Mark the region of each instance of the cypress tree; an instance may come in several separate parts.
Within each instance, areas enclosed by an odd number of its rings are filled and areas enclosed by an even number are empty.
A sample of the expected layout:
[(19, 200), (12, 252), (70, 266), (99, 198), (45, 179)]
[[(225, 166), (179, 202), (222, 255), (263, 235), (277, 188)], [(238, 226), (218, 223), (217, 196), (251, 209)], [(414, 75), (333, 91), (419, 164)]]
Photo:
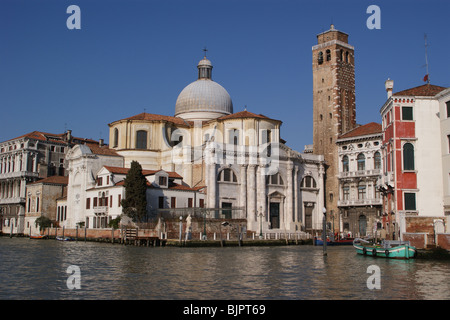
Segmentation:
[(142, 168), (140, 164), (136, 161), (132, 161), (130, 169), (127, 174), (124, 180), (125, 194), (125, 198), (121, 202), (123, 215), (124, 214), (129, 217), (135, 222), (141, 222), (145, 218), (147, 213), (146, 210), (147, 204), (146, 195), (147, 185), (147, 181), (145, 177), (142, 173)]

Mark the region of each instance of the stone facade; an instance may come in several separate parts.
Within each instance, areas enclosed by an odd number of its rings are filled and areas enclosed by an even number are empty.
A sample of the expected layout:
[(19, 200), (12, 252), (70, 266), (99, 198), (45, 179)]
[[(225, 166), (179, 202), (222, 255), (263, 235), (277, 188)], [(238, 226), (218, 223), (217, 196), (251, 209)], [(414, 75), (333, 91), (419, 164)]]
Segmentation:
[(358, 237), (362, 237), (370, 235), (374, 236), (374, 228), (382, 227), (382, 198), (378, 188), (383, 170), (382, 155), (381, 147), (382, 141), (382, 129), (380, 124), (374, 123), (370, 123), (354, 129), (343, 135), (337, 140), (339, 161), (339, 198), (338, 202), (339, 214), (339, 232), (345, 234), (351, 233), (351, 235)]
[(39, 233), (39, 227), (34, 224), (37, 217), (44, 216), (55, 222), (59, 221), (64, 218), (65, 210), (61, 212), (61, 209), (57, 210), (57, 199), (66, 195), (67, 190), (68, 178), (64, 176), (53, 176), (28, 184), (27, 189), (25, 215), (25, 229), (23, 234), (34, 235)]
[(56, 134), (35, 131), (13, 139), (0, 143), (0, 209), (1, 231), (6, 233), (10, 232), (20, 234), (24, 233), (25, 225), (26, 188), (28, 184), (38, 180), (53, 176), (67, 176), (67, 165), (65, 157), (69, 149), (73, 146), (82, 143), (99, 143), (89, 139), (73, 137), (69, 129), (66, 133)]

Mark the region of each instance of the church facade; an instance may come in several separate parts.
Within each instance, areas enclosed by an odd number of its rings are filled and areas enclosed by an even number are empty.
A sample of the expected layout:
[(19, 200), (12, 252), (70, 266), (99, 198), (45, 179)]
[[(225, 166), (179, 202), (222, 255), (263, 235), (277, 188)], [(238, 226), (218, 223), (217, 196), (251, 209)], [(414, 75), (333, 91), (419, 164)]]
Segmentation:
[(145, 170), (161, 170), (178, 173), (183, 178), (182, 185), (191, 188), (204, 188), (206, 195), (204, 207), (211, 209), (209, 218), (228, 218), (247, 219), (247, 230), (311, 231), (321, 229), (323, 199), (324, 164), (322, 155), (303, 154), (288, 147), (280, 136), (281, 121), (245, 110), (234, 114), (232, 101), (227, 91), (219, 84), (212, 80), (212, 63), (205, 57), (198, 64), (198, 79), (184, 88), (177, 99), (174, 116), (143, 113), (110, 123), (110, 148), (123, 158), (124, 167), (129, 167), (132, 161), (138, 161)]

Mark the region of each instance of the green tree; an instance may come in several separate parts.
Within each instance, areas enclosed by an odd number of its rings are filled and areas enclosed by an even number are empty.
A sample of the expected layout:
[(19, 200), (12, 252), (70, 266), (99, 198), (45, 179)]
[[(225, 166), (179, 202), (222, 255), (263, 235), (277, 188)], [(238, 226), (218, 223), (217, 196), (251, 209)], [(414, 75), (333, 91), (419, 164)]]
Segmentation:
[(35, 221), (35, 226), (40, 228), (39, 229), (41, 232), (43, 229), (51, 227), (52, 222), (48, 217), (44, 216), (39, 216)]
[(145, 217), (147, 213), (146, 211), (147, 203), (146, 197), (147, 185), (147, 181), (145, 177), (142, 173), (142, 168), (140, 164), (136, 161), (132, 161), (131, 166), (124, 181), (125, 193), (125, 198), (121, 202), (123, 215), (124, 214), (129, 217), (135, 222), (141, 222)]
[(109, 221), (108, 226), (115, 229), (119, 229), (120, 225), (121, 217), (120, 215), (114, 219), (110, 220), (110, 223)]

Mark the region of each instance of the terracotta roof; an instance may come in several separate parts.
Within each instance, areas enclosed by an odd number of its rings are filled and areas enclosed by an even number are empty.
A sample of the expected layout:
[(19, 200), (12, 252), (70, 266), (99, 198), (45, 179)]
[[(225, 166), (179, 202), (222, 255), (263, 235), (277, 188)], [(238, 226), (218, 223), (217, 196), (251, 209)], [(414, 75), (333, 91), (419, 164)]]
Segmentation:
[(34, 184), (53, 184), (68, 185), (68, 177), (66, 176), (52, 176), (39, 180), (36, 181), (28, 184)]
[[(111, 172), (111, 173), (118, 174), (126, 175), (128, 172), (130, 168), (116, 167), (108, 166), (104, 166), (107, 170)], [(142, 172), (144, 176), (153, 175), (162, 170), (147, 170), (143, 169)], [(169, 178), (180, 179), (182, 179), (182, 176), (175, 172), (171, 172), (167, 171)]]
[(393, 94), (393, 96), (433, 96), (446, 89), (445, 87), (438, 86), (429, 84), (425, 84), (420, 86), (401, 91)]
[[(68, 145), (67, 137), (67, 133), (63, 133), (57, 134), (39, 131), (32, 131), (34, 132), (27, 133), (21, 136), (7, 140), (5, 142), (23, 138), (28, 138), (37, 140), (42, 141), (48, 141), (54, 143), (58, 143)], [(95, 140), (91, 139), (76, 137), (72, 137), (70, 142), (73, 144), (84, 144), (82, 143), (91, 144), (98, 144), (99, 142)]]
[(101, 147), (99, 144), (99, 142), (97, 142), (93, 141), (95, 142), (83, 143), (90, 148), (93, 154), (102, 155), (116, 156), (120, 156), (114, 149), (110, 149), (108, 145), (107, 144), (103, 144)]
[(366, 124), (355, 128), (351, 130), (340, 136), (339, 135), (339, 139), (349, 138), (363, 136), (377, 134), (381, 134), (382, 132), (382, 125), (378, 123), (372, 122), (367, 124)]
[[(140, 120), (144, 121), (169, 122), (179, 125), (189, 126), (193, 126), (194, 123), (191, 121), (186, 121), (181, 118), (177, 117), (169, 116), (155, 114), (145, 113), (145, 112), (140, 114), (113, 122), (114, 123), (119, 121), (128, 120)], [(110, 125), (113, 123), (109, 124)]]
[(28, 133), (18, 137), (7, 140), (8, 141), (24, 138), (29, 138), (38, 140), (43, 141), (51, 141), (61, 143), (67, 143), (67, 142), (63, 140), (65, 133), (61, 134), (55, 134), (38, 131), (35, 131)]
[(254, 118), (260, 119), (271, 120), (281, 122), (280, 120), (272, 119), (266, 116), (261, 114), (256, 114), (245, 110), (239, 112), (224, 116), (218, 118), (217, 120), (224, 120), (235, 119)]
[(205, 186), (193, 187), (192, 188), (187, 186), (174, 183), (172, 183), (169, 187), (169, 189), (174, 190), (192, 191), (198, 191), (204, 188), (205, 188)]

